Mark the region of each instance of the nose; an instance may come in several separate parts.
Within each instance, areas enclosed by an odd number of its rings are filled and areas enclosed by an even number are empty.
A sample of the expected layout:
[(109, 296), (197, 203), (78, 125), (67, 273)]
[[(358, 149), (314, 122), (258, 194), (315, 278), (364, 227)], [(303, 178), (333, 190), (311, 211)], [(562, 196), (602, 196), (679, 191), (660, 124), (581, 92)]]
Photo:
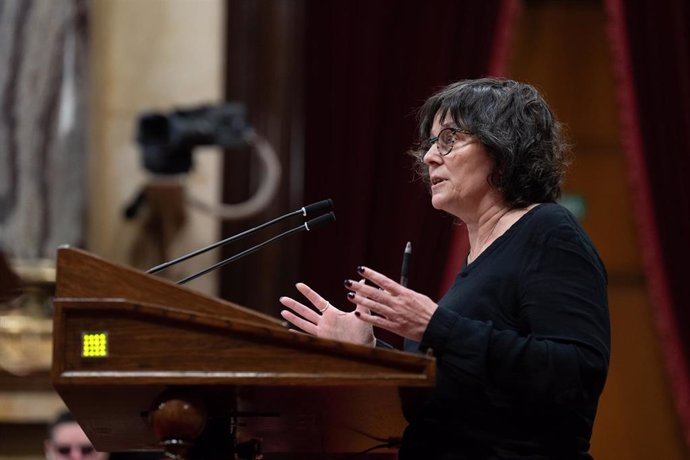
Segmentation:
[(438, 151), (436, 144), (432, 144), (424, 155), (423, 157), (423, 161), (427, 166), (433, 163), (439, 163), (441, 160), (441, 156)]

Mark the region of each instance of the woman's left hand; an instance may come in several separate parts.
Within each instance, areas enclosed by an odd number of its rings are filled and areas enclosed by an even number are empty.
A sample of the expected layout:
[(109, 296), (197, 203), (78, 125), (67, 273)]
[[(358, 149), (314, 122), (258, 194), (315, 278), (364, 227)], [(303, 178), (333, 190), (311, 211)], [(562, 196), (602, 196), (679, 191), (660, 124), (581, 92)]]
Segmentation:
[(355, 313), (361, 320), (409, 339), (417, 341), (421, 340), (429, 322), (438, 305), (428, 297), (405, 287), (376, 271), (365, 267), (358, 267), (357, 271), (360, 276), (380, 287), (370, 286), (350, 280), (345, 280), (345, 286), (350, 291), (347, 295), (348, 300), (359, 307)]

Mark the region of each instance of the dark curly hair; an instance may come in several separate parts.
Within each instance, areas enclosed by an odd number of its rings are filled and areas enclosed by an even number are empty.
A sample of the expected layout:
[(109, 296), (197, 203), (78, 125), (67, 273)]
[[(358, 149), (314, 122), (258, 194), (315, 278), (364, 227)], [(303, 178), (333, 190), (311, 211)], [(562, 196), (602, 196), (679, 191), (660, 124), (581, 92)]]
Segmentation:
[(473, 80), (463, 80), (449, 85), (430, 97), (419, 110), (419, 143), (410, 153), (416, 158), (416, 172), (429, 184), (428, 170), (422, 159), (430, 147), (428, 142), (434, 120), (437, 115), (443, 120), (449, 114), (458, 127), (468, 131), (484, 145), (495, 163), (494, 169), (487, 179), (491, 185), (502, 193), (508, 205), (513, 208), (521, 208), (533, 203), (556, 201), (560, 197), (563, 178), (569, 161), (567, 154), (569, 147), (561, 126), (541, 94), (531, 85), (505, 79), (482, 78)]

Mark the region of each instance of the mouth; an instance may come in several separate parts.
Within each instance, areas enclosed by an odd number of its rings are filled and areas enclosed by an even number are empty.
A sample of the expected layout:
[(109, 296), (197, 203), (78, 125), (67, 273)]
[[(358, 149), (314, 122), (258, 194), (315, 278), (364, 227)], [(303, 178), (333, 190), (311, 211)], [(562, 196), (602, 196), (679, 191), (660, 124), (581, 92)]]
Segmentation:
[(445, 181), (445, 179), (438, 177), (431, 177), (430, 179), (431, 185), (432, 187), (444, 181)]

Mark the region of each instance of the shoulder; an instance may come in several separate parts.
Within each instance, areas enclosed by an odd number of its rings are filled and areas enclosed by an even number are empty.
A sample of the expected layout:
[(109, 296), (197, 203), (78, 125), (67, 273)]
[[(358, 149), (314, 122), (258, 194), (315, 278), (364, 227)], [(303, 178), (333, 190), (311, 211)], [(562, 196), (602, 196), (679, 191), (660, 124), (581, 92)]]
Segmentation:
[(567, 239), (581, 236), (589, 241), (589, 238), (580, 224), (571, 212), (566, 208), (556, 203), (543, 203), (534, 208), (532, 217), (528, 220), (527, 225), (532, 231), (541, 236), (546, 240), (553, 238), (563, 238)]
[(562, 205), (555, 203), (542, 203), (533, 208), (533, 221), (536, 221), (542, 224), (546, 223), (559, 224), (568, 224), (577, 223), (576, 219), (570, 211)]
[(546, 251), (555, 249), (574, 253), (587, 260), (605, 274), (604, 265), (594, 244), (575, 216), (567, 208), (555, 203), (545, 203), (534, 208), (534, 213), (529, 222), (529, 226), (536, 242)]

